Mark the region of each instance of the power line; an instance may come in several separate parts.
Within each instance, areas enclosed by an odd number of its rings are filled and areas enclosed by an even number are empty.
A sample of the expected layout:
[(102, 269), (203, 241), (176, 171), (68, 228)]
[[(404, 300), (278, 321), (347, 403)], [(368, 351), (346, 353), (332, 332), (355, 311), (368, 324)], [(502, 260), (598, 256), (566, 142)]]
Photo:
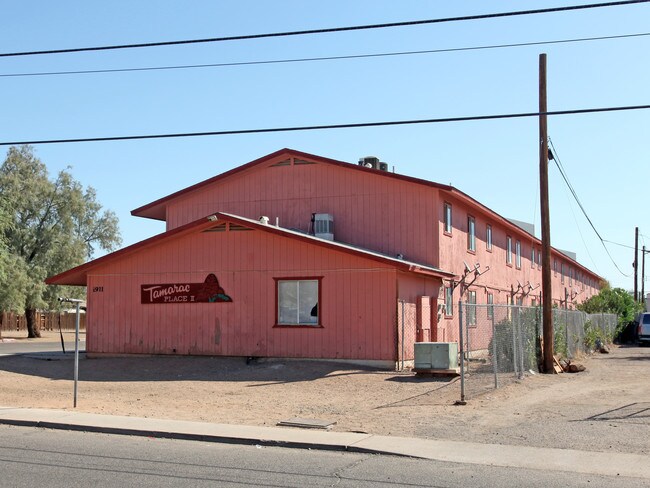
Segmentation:
[(372, 58), (432, 54), (467, 51), (484, 50), (557, 44), (619, 39), (650, 36), (649, 32), (632, 34), (566, 39), (503, 44), (420, 50), (349, 55), (266, 60), (199, 64), (126, 68), (83, 70), (55, 71), (48, 72), (14, 73), (0, 74), (0, 77), (24, 77), (93, 74), (171, 70), (248, 66), (258, 65), (327, 61)]
[(610, 2), (518, 11), (514, 11), (464, 16), (377, 24), (360, 25), (340, 27), (278, 32), (194, 39), (114, 45), (31, 51), (0, 53), (0, 57), (11, 57), (82, 52), (155, 47), (243, 40), (296, 36), (387, 28), (478, 20), (571, 11), (646, 3), (650, 0), (626, 0)]
[[(634, 246), (627, 245), (623, 244), (613, 241), (607, 240), (603, 240), (606, 242), (615, 245), (633, 250), (635, 249)], [(646, 253), (650, 253), (650, 250), (646, 250)], [(641, 235), (640, 233), (639, 235), (643, 237), (642, 233)], [(644, 243), (645, 245), (645, 240)]]
[[(35, 140), (0, 142), (0, 146), (7, 146), (68, 143), (116, 141), (193, 137), (270, 133), (357, 128), (441, 123), (492, 120), (537, 117), (544, 114), (537, 112), (530, 112), (526, 113), (516, 113), (474, 116), (425, 119), (357, 123), (322, 125), (250, 129), (178, 133), (139, 135), (60, 139)], [(640, 105), (636, 106), (626, 106), (552, 111), (546, 112), (546, 116), (563, 115), (569, 115), (623, 111), (650, 109), (650, 105)]]
[(606, 246), (604, 240), (594, 225), (579, 199), (575, 190), (569, 180), (565, 172), (559, 157), (550, 137), (549, 142), (553, 157), (557, 167), (567, 186), (572, 194), (583, 214), (596, 234), (610, 259), (618, 271), (625, 277), (629, 277), (632, 275), (626, 274), (622, 271), (614, 260)]

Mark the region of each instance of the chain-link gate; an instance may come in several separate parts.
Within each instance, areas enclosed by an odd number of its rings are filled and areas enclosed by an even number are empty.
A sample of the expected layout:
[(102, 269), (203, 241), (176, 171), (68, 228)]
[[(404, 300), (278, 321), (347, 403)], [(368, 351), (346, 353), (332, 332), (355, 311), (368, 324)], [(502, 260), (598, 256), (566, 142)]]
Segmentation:
[(460, 331), (461, 400), (478, 395), (514, 380), (523, 378), (525, 372), (537, 369), (537, 357), (539, 353), (539, 308), (533, 307), (459, 303)]
[[(542, 329), (541, 308), (505, 305), (471, 304), (459, 302), (459, 349), (461, 372), (461, 402), (518, 379), (523, 379), (526, 373), (537, 373), (542, 356), (541, 345)], [(563, 357), (574, 358), (578, 353), (590, 351), (597, 339), (606, 344), (612, 341), (617, 322), (617, 316), (613, 314), (595, 314), (589, 315), (579, 311), (554, 309), (553, 314), (555, 354)]]
[(397, 335), (398, 339), (397, 344), (398, 348), (397, 353), (398, 362), (397, 366), (399, 370), (403, 370), (408, 366), (412, 366), (414, 358), (414, 345), (417, 340), (417, 307), (416, 303), (410, 303), (403, 300), (398, 300), (397, 305)]

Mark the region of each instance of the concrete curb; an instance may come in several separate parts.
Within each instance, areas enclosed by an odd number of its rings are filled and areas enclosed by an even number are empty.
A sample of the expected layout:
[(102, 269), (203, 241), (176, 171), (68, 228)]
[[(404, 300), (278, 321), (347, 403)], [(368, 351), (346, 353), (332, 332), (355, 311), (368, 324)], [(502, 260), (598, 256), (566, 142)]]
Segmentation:
[(451, 462), (590, 474), (606, 476), (650, 479), (650, 464), (646, 455), (490, 444), (484, 444), (456, 441), (381, 436), (358, 433), (317, 431), (282, 427), (263, 427), (105, 415), (55, 410), (0, 407), (0, 424), (79, 431), (246, 445), (255, 445), (393, 455)]

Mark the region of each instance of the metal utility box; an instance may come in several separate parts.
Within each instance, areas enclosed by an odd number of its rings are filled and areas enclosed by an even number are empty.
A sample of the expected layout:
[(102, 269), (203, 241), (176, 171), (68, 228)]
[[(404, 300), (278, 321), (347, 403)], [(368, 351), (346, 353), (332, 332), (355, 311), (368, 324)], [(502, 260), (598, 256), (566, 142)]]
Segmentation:
[(458, 344), (455, 342), (422, 342), (414, 344), (414, 370), (430, 371), (431, 370), (456, 371), (458, 368)]

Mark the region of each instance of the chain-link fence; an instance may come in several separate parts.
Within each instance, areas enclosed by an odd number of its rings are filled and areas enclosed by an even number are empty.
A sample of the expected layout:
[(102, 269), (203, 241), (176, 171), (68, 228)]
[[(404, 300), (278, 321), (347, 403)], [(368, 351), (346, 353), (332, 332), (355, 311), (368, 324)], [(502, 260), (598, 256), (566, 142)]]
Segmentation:
[[(537, 373), (542, 356), (541, 343), (542, 332), (541, 307), (534, 307), (459, 303), (460, 336), (461, 400), (470, 398), (518, 379), (523, 379), (527, 373)], [(554, 333), (554, 352), (559, 356), (573, 358), (580, 352), (592, 350), (598, 341), (608, 343), (612, 341), (618, 317), (613, 314), (601, 314), (589, 315), (579, 311), (554, 309), (553, 313)]]
[(411, 366), (414, 358), (414, 344), (417, 340), (417, 307), (416, 303), (411, 303), (404, 300), (398, 300), (397, 304), (398, 340), (398, 360), (397, 369), (404, 370), (406, 366)]

